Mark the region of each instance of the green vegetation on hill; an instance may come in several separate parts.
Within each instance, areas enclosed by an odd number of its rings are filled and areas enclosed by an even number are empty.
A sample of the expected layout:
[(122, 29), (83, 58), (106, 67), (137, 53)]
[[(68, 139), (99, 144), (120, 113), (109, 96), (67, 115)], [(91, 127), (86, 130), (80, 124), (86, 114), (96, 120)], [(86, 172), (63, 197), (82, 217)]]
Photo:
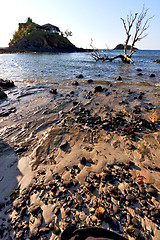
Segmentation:
[(56, 33), (50, 33), (37, 30), (34, 30), (29, 34), (21, 39), (16, 43), (15, 43), (13, 47), (22, 51), (45, 51), (69, 51), (76, 50), (76, 47), (66, 38)]

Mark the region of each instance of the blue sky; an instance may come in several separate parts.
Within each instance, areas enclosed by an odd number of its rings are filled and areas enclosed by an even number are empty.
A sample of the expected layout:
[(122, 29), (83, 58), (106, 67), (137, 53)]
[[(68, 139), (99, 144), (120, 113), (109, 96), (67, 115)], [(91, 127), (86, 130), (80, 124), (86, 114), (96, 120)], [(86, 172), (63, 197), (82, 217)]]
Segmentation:
[(50, 23), (59, 27), (61, 31), (69, 30), (72, 31), (73, 35), (69, 40), (78, 47), (88, 48), (90, 47), (91, 37), (94, 41), (94, 45), (98, 48), (106, 48), (106, 44), (109, 48), (113, 48), (120, 43), (124, 43), (125, 39), (125, 34), (122, 22), (120, 18), (125, 18), (130, 12), (134, 13), (142, 10), (144, 3), (146, 8), (149, 8), (148, 17), (153, 16), (155, 17), (151, 20), (149, 29), (147, 30), (148, 36), (136, 44), (136, 47), (143, 49), (156, 49), (160, 50), (160, 0), (87, 0), (35, 0), (1, 0), (0, 27), (1, 34), (0, 39), (0, 47), (8, 46), (8, 43), (13, 34), (18, 27), (18, 23), (26, 21), (27, 17), (31, 17), (34, 22), (41, 24)]

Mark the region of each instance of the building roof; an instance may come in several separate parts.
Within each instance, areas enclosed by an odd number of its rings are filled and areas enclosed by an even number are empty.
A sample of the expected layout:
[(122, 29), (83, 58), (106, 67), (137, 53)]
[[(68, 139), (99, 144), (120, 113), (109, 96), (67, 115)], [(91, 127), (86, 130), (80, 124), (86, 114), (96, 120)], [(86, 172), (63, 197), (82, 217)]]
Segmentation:
[(48, 24), (41, 25), (40, 27), (43, 28), (51, 28), (52, 30), (52, 28), (59, 32), (60, 32), (60, 29), (56, 26), (48, 23)]

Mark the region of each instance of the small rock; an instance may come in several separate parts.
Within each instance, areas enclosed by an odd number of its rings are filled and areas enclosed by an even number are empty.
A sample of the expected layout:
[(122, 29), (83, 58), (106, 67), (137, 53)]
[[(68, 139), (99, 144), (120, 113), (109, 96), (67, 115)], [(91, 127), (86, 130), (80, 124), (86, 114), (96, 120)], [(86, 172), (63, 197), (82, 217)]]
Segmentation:
[(10, 80), (6, 80), (0, 79), (0, 87), (9, 88), (14, 86), (14, 82)]
[(160, 211), (157, 209), (152, 209), (150, 212), (151, 216), (157, 218), (159, 218), (160, 216)]
[(120, 81), (123, 79), (121, 78), (123, 77), (119, 76), (115, 78), (115, 80)]
[(57, 89), (51, 89), (48, 91), (52, 94), (57, 94)]
[(92, 217), (91, 215), (91, 220), (93, 223), (97, 223), (97, 217), (93, 215)]
[(143, 69), (140, 68), (136, 69), (136, 71), (141, 72), (142, 70)]
[(138, 228), (134, 228), (133, 234), (137, 239), (140, 235), (140, 230)]
[(143, 213), (141, 209), (137, 208), (135, 209), (135, 213), (141, 216), (143, 216)]
[(75, 80), (72, 84), (72, 85), (77, 86), (80, 84), (76, 81)]
[(97, 208), (95, 212), (95, 216), (100, 219), (103, 219), (104, 218), (105, 208), (100, 206), (100, 207)]
[(29, 208), (29, 212), (34, 215), (36, 216), (36, 214), (37, 216), (40, 211), (41, 213), (41, 208), (38, 206), (32, 206)]
[(66, 180), (63, 182), (63, 186), (66, 188), (67, 188), (71, 187), (73, 183), (72, 184), (72, 180)]
[(119, 231), (120, 228), (119, 223), (116, 219), (112, 217), (110, 222), (109, 223), (110, 226), (113, 230), (118, 231)]
[(140, 223), (139, 222), (137, 218), (138, 217), (133, 217), (132, 222), (134, 226), (138, 227)]
[(142, 97), (144, 94), (142, 91), (138, 97), (139, 100), (142, 100)]
[(83, 78), (85, 77), (81, 74), (80, 74), (75, 77), (77, 78)]
[(157, 59), (152, 62), (160, 63), (160, 59)]
[(64, 151), (68, 150), (70, 147), (69, 143), (66, 141), (64, 143), (62, 142), (61, 146), (60, 144), (60, 149)]
[(134, 196), (130, 194), (126, 196), (126, 200), (130, 202), (135, 200), (135, 196)]
[(83, 204), (83, 200), (82, 196), (78, 193), (76, 193), (75, 196), (76, 203), (79, 205), (82, 205)]
[(152, 186), (150, 186), (147, 190), (146, 188), (147, 193), (149, 193), (151, 195), (156, 197), (157, 195), (157, 189)]
[(141, 73), (136, 74), (139, 76), (140, 76), (144, 75)]
[(152, 73), (150, 76), (151, 78), (156, 76), (155, 75), (155, 74)]
[(113, 205), (113, 211), (116, 215), (119, 211), (119, 206), (117, 205)]
[(95, 91), (95, 93), (98, 92), (102, 92), (103, 90), (102, 86), (96, 86), (95, 89), (94, 93)]
[(89, 83), (93, 83), (93, 80), (89, 79), (87, 82)]
[(60, 212), (60, 207), (56, 207), (55, 212), (54, 210), (55, 215), (58, 215)]
[(81, 157), (83, 158), (80, 160), (80, 162), (82, 165), (86, 165), (87, 161), (85, 157)]
[(66, 215), (69, 215), (71, 213), (71, 209), (68, 207), (65, 211)]
[(78, 104), (78, 102), (77, 101), (73, 101), (73, 106), (79, 105)]

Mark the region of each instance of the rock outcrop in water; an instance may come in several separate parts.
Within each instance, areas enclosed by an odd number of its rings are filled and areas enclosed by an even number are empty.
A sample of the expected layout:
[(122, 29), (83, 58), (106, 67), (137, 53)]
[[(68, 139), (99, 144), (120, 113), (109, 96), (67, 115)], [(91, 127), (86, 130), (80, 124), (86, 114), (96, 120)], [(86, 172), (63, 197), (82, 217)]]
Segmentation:
[[(114, 49), (122, 50), (121, 49), (123, 50), (124, 49), (124, 45), (122, 44), (118, 44)], [(127, 50), (130, 50), (131, 49), (131, 45), (127, 45)], [(133, 50), (139, 50), (137, 48), (133, 48)]]
[(85, 51), (84, 49), (80, 48), (78, 48), (74, 45), (66, 38), (58, 34), (40, 31), (37, 30), (37, 31), (32, 32), (31, 34), (26, 36), (13, 46), (7, 48), (1, 49), (0, 50), (1, 53), (19, 52), (76, 52), (74, 51), (79, 52)]
[(38, 24), (33, 22), (29, 17), (26, 23), (19, 23), (19, 27), (18, 29), (13, 35), (12, 39), (10, 40), (9, 47), (7, 48), (2, 48), (0, 49), (0, 53), (25, 52), (76, 52), (74, 51), (80, 52), (85, 51), (84, 49), (80, 48), (78, 48), (73, 44), (65, 37), (63, 33), (60, 34), (60, 32), (59, 28), (55, 26), (50, 24), (46, 24), (42, 26), (38, 25)]

